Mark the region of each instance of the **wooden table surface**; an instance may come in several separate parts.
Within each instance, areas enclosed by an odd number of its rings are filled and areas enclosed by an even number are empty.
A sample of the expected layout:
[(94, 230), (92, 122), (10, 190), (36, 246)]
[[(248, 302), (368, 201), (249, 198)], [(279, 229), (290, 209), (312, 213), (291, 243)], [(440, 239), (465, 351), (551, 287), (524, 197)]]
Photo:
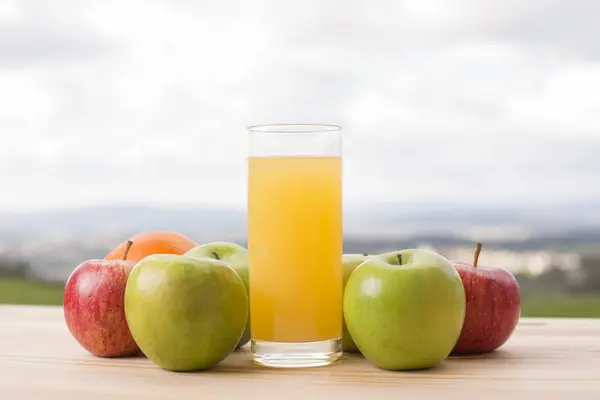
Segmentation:
[(67, 330), (59, 307), (0, 306), (0, 400), (43, 399), (236, 399), (368, 399), (380, 398), (399, 399), (486, 399), (591, 399), (600, 400), (600, 319), (522, 319), (516, 332), (506, 345), (490, 355), (447, 359), (437, 368), (416, 372), (393, 372), (378, 370), (360, 356), (344, 355), (340, 362), (332, 366), (309, 369), (285, 370), (262, 368), (251, 364), (248, 348), (233, 353), (214, 370), (194, 373), (176, 373), (160, 369), (144, 358), (101, 359), (90, 355), (76, 343)]

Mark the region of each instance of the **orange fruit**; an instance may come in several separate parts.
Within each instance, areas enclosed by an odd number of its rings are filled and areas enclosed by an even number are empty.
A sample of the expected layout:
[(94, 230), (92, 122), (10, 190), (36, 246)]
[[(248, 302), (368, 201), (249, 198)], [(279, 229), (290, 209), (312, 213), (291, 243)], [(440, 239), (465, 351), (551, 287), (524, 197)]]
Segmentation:
[[(176, 254), (180, 255), (185, 253), (198, 245), (198, 244), (191, 239), (179, 233), (170, 231), (152, 231), (138, 234), (128, 239), (132, 244), (127, 254), (126, 260), (137, 262), (149, 255), (156, 254)], [(125, 241), (110, 252), (104, 258), (108, 260), (122, 259), (127, 246), (127, 241)]]

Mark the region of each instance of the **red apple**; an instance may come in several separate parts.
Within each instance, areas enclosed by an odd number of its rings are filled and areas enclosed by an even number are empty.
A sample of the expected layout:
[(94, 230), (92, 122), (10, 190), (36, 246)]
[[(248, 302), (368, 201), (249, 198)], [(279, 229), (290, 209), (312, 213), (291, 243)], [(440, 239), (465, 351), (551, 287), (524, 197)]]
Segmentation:
[(64, 317), (69, 330), (78, 343), (89, 352), (100, 357), (114, 357), (135, 355), (141, 353), (131, 334), (125, 318), (124, 307), (124, 293), (128, 277), (136, 263), (132, 261), (126, 261), (127, 251), (122, 260), (88, 260), (77, 266), (67, 281), (64, 292), (63, 303)]
[(478, 266), (478, 260), (481, 249), (481, 243), (477, 243), (477, 248), (473, 264), (457, 261), (452, 261), (462, 279), (466, 297), (466, 315), (461, 334), (451, 354), (459, 355), (487, 353), (493, 351), (501, 346), (509, 339), (516, 327), (520, 317), (521, 309), (520, 289), (517, 280), (508, 270), (498, 267), (486, 267)]

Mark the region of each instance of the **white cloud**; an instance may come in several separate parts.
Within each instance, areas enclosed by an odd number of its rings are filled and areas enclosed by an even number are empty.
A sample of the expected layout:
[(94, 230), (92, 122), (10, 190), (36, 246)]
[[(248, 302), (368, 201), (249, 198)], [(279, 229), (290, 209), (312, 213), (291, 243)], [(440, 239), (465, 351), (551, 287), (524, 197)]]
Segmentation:
[(565, 63), (545, 83), (539, 91), (514, 99), (509, 105), (510, 114), (518, 121), (530, 125), (537, 125), (543, 128), (550, 128), (562, 134), (571, 136), (581, 134), (589, 135), (595, 137), (600, 136), (600, 75), (600, 63), (582, 62)]
[(292, 4), (272, 1), (253, 2), (133, 1), (78, 2), (73, 0), (48, 3), (37, 1), (4, 2), (0, 10), (0, 32), (11, 32), (11, 39), (0, 39), (0, 150), (0, 181), (9, 189), (0, 195), (0, 208), (10, 209), (127, 201), (245, 204), (247, 125), (274, 122), (325, 122), (343, 125), (345, 197), (348, 203), (379, 201), (550, 201), (600, 198), (600, 191), (588, 182), (600, 179), (600, 166), (595, 155), (600, 151), (600, 71), (596, 51), (597, 24), (589, 17), (595, 6), (582, 2), (503, 2), (501, 9), (490, 3), (427, 1), (383, 2), (380, 9), (361, 2), (308, 2)]

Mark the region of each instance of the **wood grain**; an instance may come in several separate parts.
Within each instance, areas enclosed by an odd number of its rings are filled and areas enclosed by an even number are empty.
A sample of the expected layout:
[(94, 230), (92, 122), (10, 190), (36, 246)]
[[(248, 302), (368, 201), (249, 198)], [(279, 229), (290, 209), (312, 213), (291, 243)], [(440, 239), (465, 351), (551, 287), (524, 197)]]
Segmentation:
[(393, 372), (378, 370), (360, 356), (345, 355), (337, 365), (313, 369), (281, 370), (262, 368), (251, 364), (247, 347), (232, 354), (214, 370), (194, 373), (178, 373), (162, 370), (144, 358), (102, 359), (90, 355), (73, 340), (65, 326), (61, 307), (0, 306), (0, 400), (25, 399), (220, 399), (345, 399), (401, 398), (406, 399), (497, 399), (600, 399), (600, 319), (522, 319), (516, 332), (506, 345), (492, 354), (474, 357), (449, 358), (436, 368), (417, 372)]

